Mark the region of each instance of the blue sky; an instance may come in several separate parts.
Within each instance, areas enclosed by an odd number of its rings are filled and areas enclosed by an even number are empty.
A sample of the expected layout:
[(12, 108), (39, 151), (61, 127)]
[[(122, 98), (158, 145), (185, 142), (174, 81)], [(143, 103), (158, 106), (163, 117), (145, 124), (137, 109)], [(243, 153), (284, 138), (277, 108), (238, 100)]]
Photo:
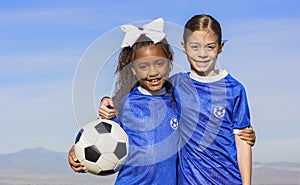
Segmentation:
[[(298, 55), (300, 48), (300, 15), (298, 8), (300, 4), (299, 0), (264, 0), (260, 1), (216, 0), (205, 1), (199, 0), (179, 1), (181, 0), (165, 1), (156, 0), (148, 1), (72, 1), (68, 0), (62, 1), (25, 1), (18, 0), (2, 2), (0, 6), (0, 91), (1, 113), (0, 120), (1, 126), (0, 153), (8, 153), (31, 147), (43, 147), (58, 151), (67, 151), (73, 143), (75, 135), (78, 129), (73, 110), (72, 99), (72, 89), (76, 71), (81, 60), (93, 44), (98, 44), (113, 33), (120, 25), (137, 21), (150, 20), (161, 17), (172, 24), (182, 26), (193, 15), (203, 13), (209, 14), (218, 19), (222, 26), (224, 38), (229, 40), (219, 58), (219, 66), (227, 70), (244, 84), (248, 94), (253, 124), (257, 134), (257, 142), (253, 150), (255, 161), (267, 162), (272, 161), (300, 161), (299, 155), (300, 151), (300, 120), (298, 114), (300, 87), (298, 72), (300, 66)], [(110, 92), (110, 88), (98, 81), (95, 87), (95, 104), (99, 104), (98, 99)], [(178, 57), (176, 61), (181, 65), (187, 61), (177, 49)], [(104, 71), (114, 72), (113, 65), (108, 65), (106, 70), (99, 73), (100, 78), (106, 75)], [(105, 42), (100, 48), (110, 44), (116, 44), (112, 38), (111, 43)], [(93, 117), (96, 110), (91, 110)]]

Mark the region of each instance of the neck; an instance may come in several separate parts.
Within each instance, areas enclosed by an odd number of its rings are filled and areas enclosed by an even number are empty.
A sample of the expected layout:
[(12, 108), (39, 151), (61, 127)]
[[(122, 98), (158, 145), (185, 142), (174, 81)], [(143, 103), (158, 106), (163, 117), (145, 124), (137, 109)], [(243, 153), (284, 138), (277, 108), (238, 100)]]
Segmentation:
[(166, 91), (164, 87), (162, 89), (155, 91), (151, 91), (141, 86), (138, 86), (138, 89), (142, 94), (147, 95), (151, 95), (156, 96), (166, 94)]
[(211, 76), (215, 76), (219, 74), (220, 72), (220, 70), (213, 70), (205, 73), (205, 72), (196, 71), (192, 69), (191, 72), (196, 75), (206, 77)]
[(220, 80), (224, 78), (228, 75), (228, 72), (225, 70), (218, 70), (216, 74), (216, 75), (209, 76), (205, 76), (197, 75), (199, 74), (192, 72), (194, 71), (191, 71), (190, 76), (193, 79), (200, 82), (207, 83), (215, 82)]

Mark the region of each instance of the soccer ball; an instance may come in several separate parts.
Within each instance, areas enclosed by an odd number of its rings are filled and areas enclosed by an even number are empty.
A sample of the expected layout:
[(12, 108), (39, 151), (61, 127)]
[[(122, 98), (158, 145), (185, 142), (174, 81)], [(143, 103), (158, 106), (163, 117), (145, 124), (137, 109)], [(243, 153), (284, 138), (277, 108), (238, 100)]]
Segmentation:
[(120, 126), (120, 125), (113, 121), (104, 119), (98, 119), (83, 126), (79, 132), (76, 138), (75, 143), (75, 153), (79, 161), (83, 163), (90, 173), (97, 175), (109, 175), (115, 173), (121, 169), (125, 162), (128, 155), (129, 149), (129, 142), (128, 137), (124, 130)]

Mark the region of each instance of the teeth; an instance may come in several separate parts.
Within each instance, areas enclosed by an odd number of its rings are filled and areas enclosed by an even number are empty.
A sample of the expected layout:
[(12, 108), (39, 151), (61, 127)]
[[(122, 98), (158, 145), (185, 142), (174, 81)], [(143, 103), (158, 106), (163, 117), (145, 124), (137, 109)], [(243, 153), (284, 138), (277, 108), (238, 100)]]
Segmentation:
[(159, 79), (155, 79), (151, 80), (151, 82), (157, 82), (158, 80)]

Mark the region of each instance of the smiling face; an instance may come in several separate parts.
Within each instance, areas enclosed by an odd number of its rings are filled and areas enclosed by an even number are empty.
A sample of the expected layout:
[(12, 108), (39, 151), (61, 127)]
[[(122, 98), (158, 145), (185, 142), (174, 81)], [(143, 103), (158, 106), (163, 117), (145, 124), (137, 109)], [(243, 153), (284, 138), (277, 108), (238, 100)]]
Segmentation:
[(216, 75), (215, 68), (215, 66), (218, 54), (221, 53), (223, 46), (223, 41), (220, 46), (218, 36), (212, 31), (202, 30), (204, 31), (195, 31), (187, 37), (186, 43), (182, 43), (183, 50), (187, 54), (187, 58), (190, 64), (192, 73), (194, 73), (201, 76), (212, 76)]
[(150, 45), (139, 48), (135, 52), (135, 60), (133, 61), (132, 68), (133, 74), (138, 78), (140, 85), (147, 89), (147, 90), (154, 91), (161, 90), (164, 85), (164, 84), (168, 78), (170, 69), (170, 62), (166, 57), (161, 46), (157, 45)]

